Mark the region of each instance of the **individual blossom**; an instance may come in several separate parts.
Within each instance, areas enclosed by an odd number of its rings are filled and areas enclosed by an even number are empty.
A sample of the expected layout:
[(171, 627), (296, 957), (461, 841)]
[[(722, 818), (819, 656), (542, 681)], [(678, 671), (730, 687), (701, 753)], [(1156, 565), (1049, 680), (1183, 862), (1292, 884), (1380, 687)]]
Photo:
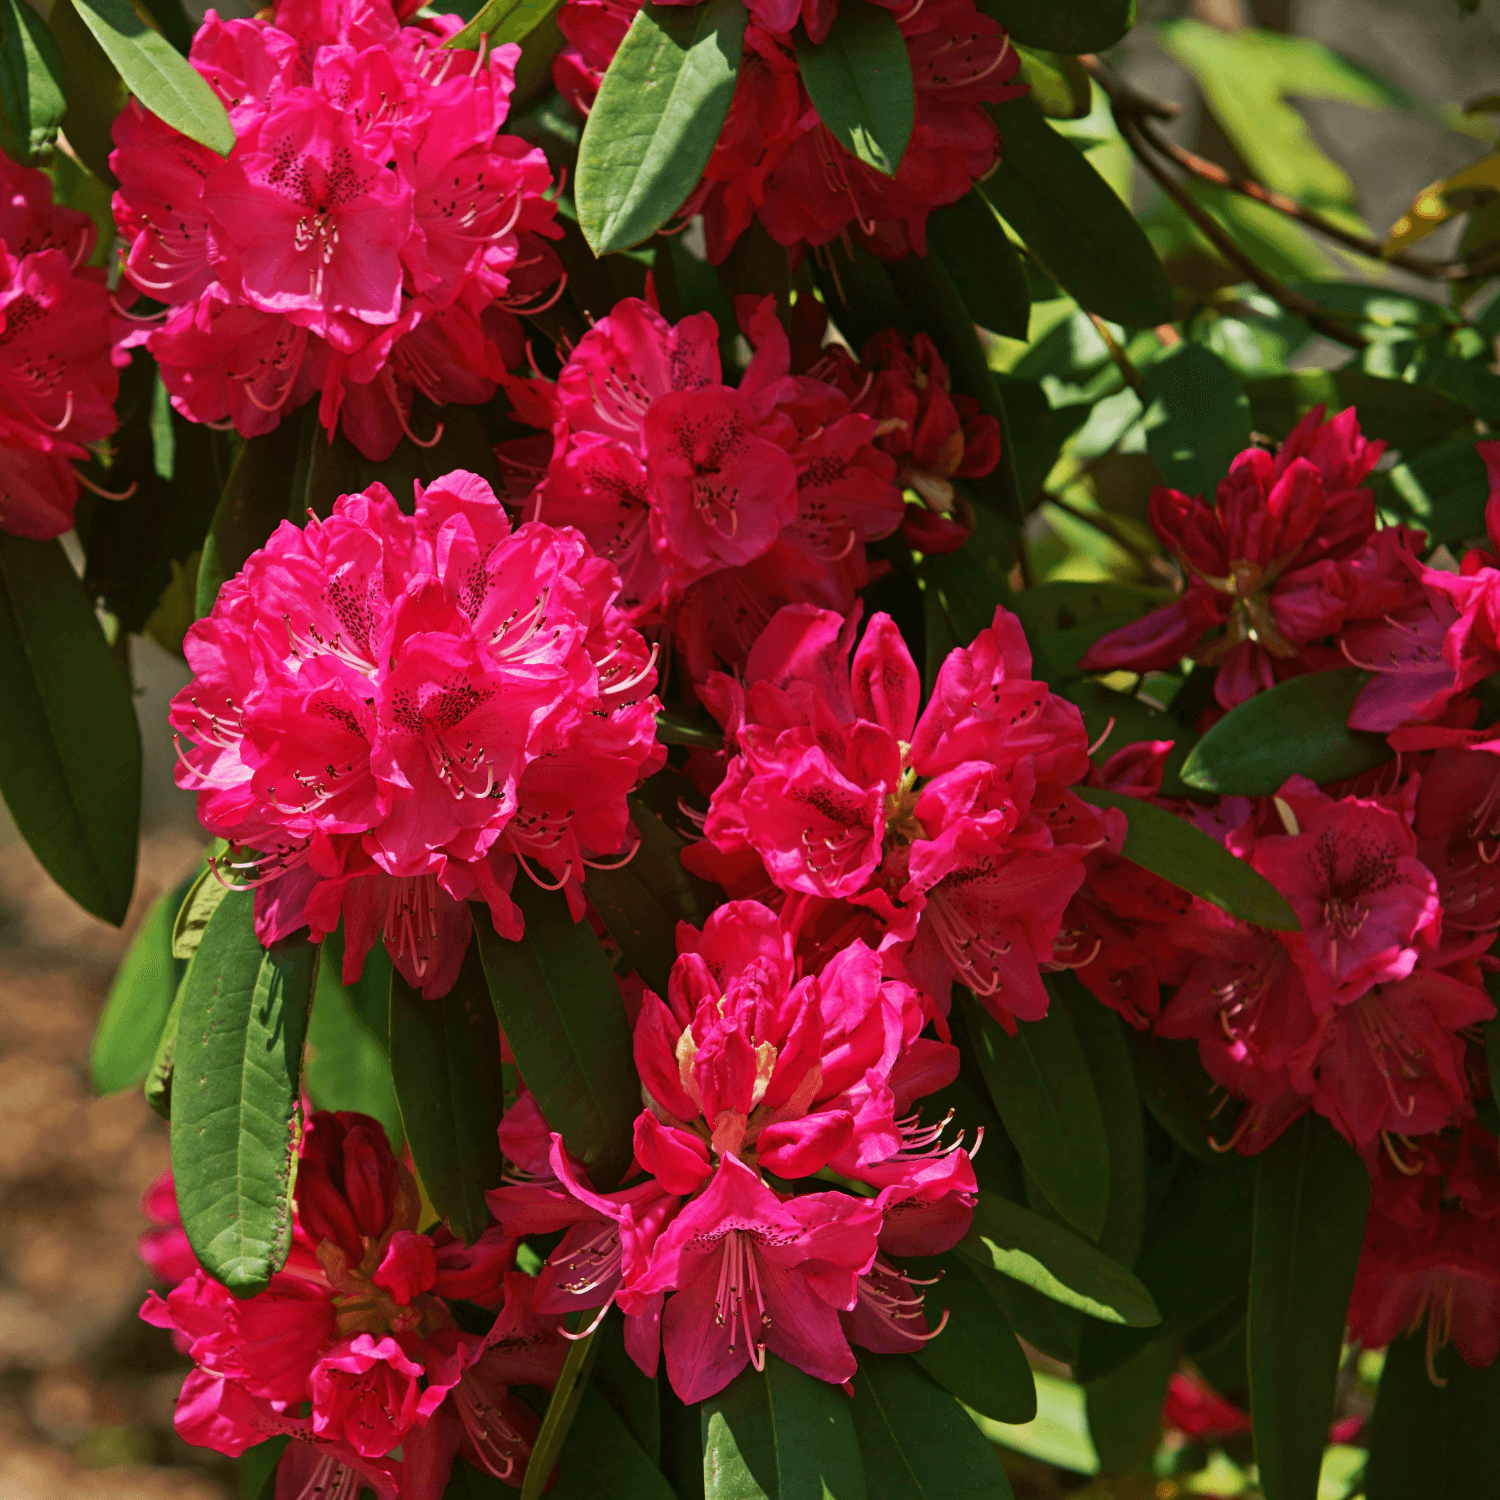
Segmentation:
[(1174, 667), (1183, 656), (1218, 669), (1214, 694), (1222, 708), (1231, 708), (1292, 673), (1344, 665), (1343, 657), (1319, 644), (1354, 620), (1377, 619), (1410, 603), (1417, 589), (1407, 561), (1426, 541), (1422, 534), (1399, 526), (1378, 531), (1372, 492), (1362, 485), (1385, 446), (1362, 437), (1352, 407), (1325, 422), (1321, 405), (1305, 416), (1274, 455), (1256, 447), (1241, 451), (1218, 486), (1215, 506), (1160, 486), (1151, 493), (1151, 528), (1184, 569), (1185, 588), (1178, 600), (1100, 638), (1081, 659), (1086, 672), (1149, 671)]
[(664, 758), (654, 739), (653, 660), (614, 605), (619, 576), (575, 532), (532, 521), (514, 530), (486, 482), (459, 470), (418, 491), (415, 516), (404, 516), (383, 486), (338, 499), (328, 520), (281, 527), (221, 589), (212, 614), (189, 630), (184, 649), (195, 679), (172, 700), (171, 723), (192, 744), (182, 752), (177, 784), (198, 792), (201, 822), (232, 845), (220, 875), (256, 889), (256, 932), (267, 945), (306, 924), (317, 940), (345, 921), (344, 978), (353, 983), (373, 942), (382, 937), (400, 973), (430, 998), (445, 994), (455, 981), (470, 935), (469, 899), (483, 900), (502, 936), (520, 937), (521, 916), (509, 894), (516, 872), (566, 890), (576, 918), (583, 914), (582, 879), (587, 863), (632, 852), (626, 794)]
[[(926, 252), (925, 220), (932, 210), (957, 200), (992, 169), (1000, 155), (999, 131), (984, 106), (1020, 96), (1019, 56), (1003, 28), (967, 0), (928, 0), (923, 6), (890, 6), (906, 46), (914, 85), (915, 112), (911, 136), (894, 177), (858, 161), (820, 120), (803, 82), (791, 30), (798, 12), (782, 2), (756, 6), (747, 25), (735, 94), (702, 178), (680, 210), (681, 216), (704, 215), (709, 261), (720, 263), (755, 218), (782, 246), (816, 248), (849, 236), (889, 260)], [(554, 77), (561, 94), (587, 115), (605, 72), (640, 6), (635, 0), (567, 0), (558, 21), (571, 46), (554, 61)], [(815, 28), (826, 32), (838, 7), (829, 0), (814, 0)]]
[(135, 335), (154, 355), (176, 409), (194, 421), (232, 425), (246, 437), (270, 431), (285, 413), (319, 395), (321, 423), (331, 435), (338, 424), (368, 458), (387, 458), (409, 425), (414, 395), (438, 404), (486, 402), (523, 349), (515, 308), (536, 302), (562, 272), (545, 239), (558, 236), (543, 153), (502, 132), (520, 50), (511, 44), (478, 54), (444, 49), (457, 18), (403, 26), (387, 0), (340, 0), (329, 6), (282, 0), (253, 20), (223, 20), (211, 11), (194, 39), (188, 59), (226, 105), (237, 139), (227, 159), (174, 130), (132, 100), (114, 122), (115, 218), (127, 246), (122, 271), (128, 283), (168, 306), (162, 323)]
[(52, 202), (52, 183), (44, 173), (19, 165), (0, 153), (0, 531), (36, 540), (54, 539), (71, 528), (81, 480), (75, 466), (114, 431), (119, 366), (129, 358), (118, 347), (128, 328), (111, 307), (104, 270), (86, 265), (97, 242), (97, 229), (89, 215)]
[(1040, 966), (1052, 962), (1064, 911), (1083, 880), (1087, 854), (1123, 839), (1124, 817), (1089, 806), (1070, 789), (1089, 773), (1087, 740), (1078, 710), (1031, 678), (1031, 656), (1018, 620), (1002, 608), (971, 645), (948, 653), (920, 716), (920, 676), (891, 618), (876, 614), (850, 660), (856, 617), (794, 605), (780, 611), (750, 654), (743, 683), (718, 676), (702, 694), (723, 725), (732, 756), (703, 821), (704, 839), (684, 852), (684, 862), (732, 893), (776, 900), (802, 951), (829, 955), (857, 936), (888, 956), (946, 1014), (953, 982), (966, 984), (1007, 1029), (1047, 1012)]
[(137, 1254), (158, 1279), (170, 1287), (178, 1284), (198, 1270), (198, 1263), (183, 1228), (177, 1204), (172, 1173), (169, 1168), (155, 1179), (142, 1198), (142, 1210), (152, 1223), (137, 1239)]
[(531, 446), (502, 445), (499, 458), (511, 468), (522, 515), (576, 528), (621, 572), (623, 609), (642, 628), (662, 622), (674, 632), (690, 676), (699, 681), (716, 665), (738, 668), (777, 607), (797, 600), (846, 611), (869, 576), (864, 544), (895, 531), (904, 512), (893, 460), (873, 446), (883, 426), (873, 415), (855, 412), (838, 386), (790, 373), (790, 346), (769, 299), (744, 298), (742, 323), (757, 351), (737, 389), (723, 384), (716, 323), (706, 312), (670, 325), (652, 306), (631, 298), (620, 303), (579, 341), (555, 383), (510, 381), (508, 386), (520, 417), (552, 432), (551, 452), (538, 464)]
[(1162, 1426), (1169, 1431), (1180, 1432), (1188, 1439), (1215, 1442), (1252, 1432), (1250, 1415), (1218, 1392), (1197, 1372), (1175, 1371), (1170, 1376), (1161, 1415)]

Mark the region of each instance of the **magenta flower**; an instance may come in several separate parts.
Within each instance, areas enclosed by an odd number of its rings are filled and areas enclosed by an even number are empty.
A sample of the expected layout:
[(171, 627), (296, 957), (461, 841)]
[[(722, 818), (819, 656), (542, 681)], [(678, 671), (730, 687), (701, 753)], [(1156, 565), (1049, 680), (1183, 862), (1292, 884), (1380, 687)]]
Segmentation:
[(183, 752), (177, 783), (199, 793), (200, 819), (233, 846), (228, 870), (257, 891), (256, 930), (267, 944), (307, 924), (317, 939), (346, 921), (345, 979), (354, 981), (373, 942), (382, 937), (401, 973), (430, 998), (445, 994), (455, 980), (471, 932), (467, 900), (483, 899), (502, 934), (520, 936), (520, 914), (508, 894), (517, 868), (566, 888), (576, 917), (583, 915), (582, 876), (588, 862), (628, 852), (630, 832), (625, 795), (664, 758), (654, 739), (653, 665), (644, 644), (612, 605), (619, 579), (574, 533), (533, 522), (515, 531), (484, 481), (458, 471), (419, 491), (415, 518), (404, 517), (382, 485), (338, 501), (329, 520), (282, 526), (221, 591), (212, 616), (192, 627), (184, 647), (196, 679), (173, 700), (172, 724), (193, 746)]

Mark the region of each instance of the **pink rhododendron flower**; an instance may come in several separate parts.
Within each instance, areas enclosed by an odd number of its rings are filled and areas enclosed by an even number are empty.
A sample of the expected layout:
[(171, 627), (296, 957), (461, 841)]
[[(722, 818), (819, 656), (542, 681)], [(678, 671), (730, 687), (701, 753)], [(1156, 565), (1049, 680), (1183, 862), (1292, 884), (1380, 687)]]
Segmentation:
[(696, 314), (673, 327), (644, 301), (622, 300), (581, 339), (555, 383), (512, 381), (507, 384), (520, 416), (552, 431), (553, 446), (542, 469), (530, 445), (501, 445), (500, 457), (520, 479), (522, 514), (580, 530), (622, 573), (622, 605), (639, 626), (663, 621), (677, 634), (690, 676), (699, 681), (716, 663), (738, 668), (778, 606), (804, 600), (845, 612), (868, 577), (864, 544), (896, 530), (904, 511), (892, 459), (872, 446), (882, 428), (875, 416), (857, 413), (836, 385), (790, 373), (790, 346), (769, 299), (743, 298), (742, 323), (757, 352), (738, 389), (722, 385), (717, 326), (709, 314)]
[(1030, 678), (1031, 655), (1018, 621), (1002, 608), (971, 646), (950, 652), (919, 718), (920, 677), (890, 617), (876, 614), (849, 663), (855, 620), (805, 605), (780, 610), (750, 654), (743, 683), (719, 676), (702, 693), (721, 722), (734, 754), (703, 822), (704, 840), (685, 851), (684, 863), (737, 895), (778, 895), (789, 930), (828, 953), (857, 936), (885, 951), (944, 1013), (954, 980), (967, 984), (1005, 1026), (1044, 1015), (1049, 1000), (1038, 967), (1050, 962), (1065, 908), (1083, 880), (1087, 852), (1123, 839), (1124, 817), (1092, 808), (1068, 789), (1089, 774), (1086, 738), (1078, 709)]
[(536, 865), (567, 890), (576, 918), (582, 915), (585, 864), (630, 850), (625, 794), (664, 759), (654, 739), (654, 669), (644, 644), (613, 605), (619, 578), (573, 531), (531, 521), (515, 531), (485, 481), (459, 470), (418, 491), (415, 517), (404, 516), (383, 486), (339, 499), (329, 520), (282, 526), (221, 590), (213, 614), (190, 629), (184, 648), (196, 678), (173, 701), (171, 722), (193, 745), (182, 754), (177, 784), (198, 792), (203, 825), (235, 846), (228, 868), (257, 888), (256, 931), (268, 944), (306, 924), (319, 939), (345, 920), (344, 978), (351, 983), (380, 936), (407, 981), (432, 998), (452, 987), (469, 940), (469, 898), (484, 900), (500, 933), (519, 937), (522, 919), (509, 894), (518, 863), (536, 879)]
[(128, 325), (111, 308), (104, 270), (86, 265), (98, 238), (94, 221), (86, 214), (52, 202), (52, 184), (44, 173), (19, 165), (0, 153), (0, 422), (0, 531), (42, 541), (70, 530), (80, 482), (74, 465), (114, 430), (119, 367), (129, 358), (119, 347)]
[(1238, 455), (1217, 491), (1215, 506), (1159, 486), (1151, 495), (1150, 525), (1184, 568), (1187, 588), (1176, 602), (1100, 638), (1081, 659), (1085, 671), (1146, 671), (1174, 666), (1184, 656), (1219, 669), (1214, 691), (1220, 705), (1229, 709), (1291, 673), (1345, 664), (1338, 655), (1313, 649), (1352, 620), (1379, 618), (1412, 602), (1417, 588), (1406, 559), (1426, 541), (1422, 534), (1398, 527), (1377, 531), (1373, 496), (1361, 483), (1378, 461), (1385, 444), (1363, 439), (1352, 407), (1324, 423), (1321, 405), (1304, 417), (1275, 455), (1253, 447)]
[(1168, 1430), (1180, 1432), (1190, 1439), (1218, 1440), (1251, 1432), (1251, 1420), (1249, 1414), (1222, 1396), (1196, 1373), (1178, 1371), (1171, 1374), (1161, 1416), (1162, 1426)]
[(181, 1223), (171, 1170), (167, 1168), (151, 1185), (143, 1196), (141, 1206), (152, 1225), (137, 1238), (137, 1253), (157, 1278), (170, 1286), (175, 1286), (198, 1270), (198, 1264)]
[(269, 18), (224, 21), (211, 11), (191, 46), (190, 60), (228, 107), (237, 140), (227, 160), (175, 131), (132, 100), (114, 123), (115, 218), (128, 245), (123, 271), (130, 283), (170, 308), (163, 325), (133, 336), (152, 350), (177, 409), (196, 422), (231, 423), (246, 437), (271, 430), (283, 414), (321, 392), (320, 419), (330, 434), (338, 423), (367, 457), (386, 458), (406, 431), (415, 393), (437, 404), (487, 402), (506, 366), (520, 361), (523, 341), (512, 308), (535, 301), (562, 273), (545, 239), (558, 236), (543, 153), (499, 132), (506, 118), (519, 48), (507, 44), (481, 55), (442, 48), (457, 20), (402, 27), (387, 0), (341, 0), (327, 7), (282, 0)]
[[(893, 9), (909, 54), (915, 90), (915, 119), (909, 144), (893, 179), (865, 165), (844, 148), (818, 117), (802, 81), (790, 30), (798, 11), (783, 0), (768, 0), (752, 9), (733, 101), (700, 184), (681, 209), (683, 216), (704, 214), (710, 261), (720, 263), (754, 218), (784, 247), (823, 246), (848, 233), (888, 260), (926, 252), (925, 224), (929, 211), (957, 200), (990, 171), (1000, 154), (998, 132), (984, 105), (1020, 96), (1019, 56), (1004, 30), (968, 0), (927, 0), (926, 5)], [(554, 79), (563, 95), (586, 115), (610, 61), (640, 7), (636, 0), (568, 0), (559, 14), (559, 25), (572, 46), (554, 61)], [(808, 0), (824, 33), (836, 11), (834, 0)]]

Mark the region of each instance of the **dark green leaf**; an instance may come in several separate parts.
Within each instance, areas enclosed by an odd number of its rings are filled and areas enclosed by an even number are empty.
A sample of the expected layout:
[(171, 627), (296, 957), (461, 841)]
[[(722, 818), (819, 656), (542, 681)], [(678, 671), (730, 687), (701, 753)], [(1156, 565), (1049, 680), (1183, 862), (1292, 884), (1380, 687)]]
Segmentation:
[(571, 1341), (561, 1372), (553, 1389), (528, 1461), (520, 1491), (520, 1500), (538, 1500), (550, 1477), (552, 1469), (562, 1453), (585, 1392), (594, 1360), (598, 1331), (597, 1327), (591, 1332)]
[(575, 180), (579, 222), (596, 255), (626, 249), (649, 238), (676, 213), (700, 179), (728, 111), (737, 77), (747, 13), (741, 0), (710, 0), (692, 7), (646, 5), (638, 12), (609, 66), (583, 131)]
[(171, 941), (173, 917), (185, 891), (185, 884), (163, 894), (152, 904), (118, 970), (90, 1046), (90, 1069), (94, 1089), (103, 1095), (142, 1083), (148, 1072), (186, 965), (174, 960)]
[(355, 1012), (350, 996), (339, 980), (342, 938), (333, 933), (324, 942), (314, 1004), (308, 1027), (304, 1072), (308, 1092), (316, 1109), (355, 1111), (378, 1119), (398, 1153), (404, 1140), (385, 1042), (385, 1027), (378, 1036)]
[(571, 1430), (561, 1450), (557, 1484), (547, 1492), (551, 1500), (676, 1500), (669, 1485), (594, 1384), (583, 1390)]
[(703, 1450), (699, 1407), (684, 1406), (663, 1382), (661, 1406), (662, 1446), (660, 1465), (678, 1500), (705, 1500)]
[(1143, 378), (1147, 408), (1144, 417), (1147, 447), (1167, 485), (1191, 496), (1213, 497), (1218, 482), (1226, 476), (1234, 456), (1251, 445), (1250, 402), (1233, 371), (1216, 354), (1199, 344), (1183, 341), (1146, 367)]
[(1302, 775), (1321, 785), (1364, 772), (1389, 760), (1393, 754), (1382, 735), (1349, 729), (1345, 720), (1368, 676), (1355, 667), (1293, 677), (1235, 707), (1200, 739), (1184, 765), (1181, 776), (1188, 785), (1209, 792), (1254, 796), (1275, 794), (1291, 775)]
[(1111, 47), (1122, 38), (1136, 20), (1136, 0), (985, 0), (979, 8), (1006, 27), (1015, 41), (1030, 46), (1072, 54), (1100, 51)]
[(864, 1462), (867, 1500), (1011, 1500), (1011, 1487), (996, 1452), (956, 1401), (905, 1356), (862, 1354), (854, 1386), (853, 1417)]
[(1016, 592), (1008, 602), (1024, 626), (1027, 637), (1055, 674), (1065, 677), (1080, 675), (1079, 661), (1087, 650), (1105, 633), (1131, 623), (1170, 600), (1163, 592), (1122, 583), (1057, 581)]
[(1331, 1420), (1346, 1312), (1361, 1247), (1370, 1192), (1369, 1174), (1355, 1151), (1319, 1115), (1307, 1114), (1258, 1157), (1247, 1335), (1252, 1417), (1261, 1487), (1267, 1500), (1315, 1500), (1328, 1425)]
[(981, 190), (1059, 285), (1090, 311), (1130, 328), (1153, 327), (1172, 318), (1173, 296), (1166, 274), (1143, 230), (1123, 202), (1076, 147), (1054, 130), (1025, 98), (990, 106), (1003, 140), (1003, 160)]
[(915, 109), (915, 94), (908, 48), (892, 12), (865, 0), (841, 0), (825, 39), (820, 43), (811, 42), (801, 27), (793, 34), (800, 75), (819, 117), (845, 149), (868, 166), (890, 177), (895, 175), (910, 139)]
[(624, 1320), (610, 1316), (604, 1320), (596, 1336), (597, 1350), (589, 1389), (603, 1398), (653, 1465), (660, 1461), (662, 1444), (661, 1425), (661, 1396), (657, 1380), (644, 1374), (627, 1351), (624, 1339)]
[(723, 745), (723, 732), (716, 724), (690, 717), (678, 710), (663, 710), (656, 715), (656, 738), (660, 743), (721, 749)]
[(511, 894), (525, 916), (525, 935), (515, 942), (497, 936), (486, 914), (475, 908), (477, 933), (490, 998), (520, 1070), (551, 1128), (559, 1132), (570, 1150), (583, 1161), (596, 1188), (604, 1192), (615, 1187), (631, 1162), (633, 1120), (640, 1110), (640, 1084), (633, 1065), (630, 1032), (614, 971), (588, 923), (573, 923), (562, 893), (542, 890), (526, 879), (518, 879)]
[(1451, 1346), (1436, 1351), (1431, 1364), (1439, 1384), (1429, 1375), (1427, 1339), (1420, 1330), (1395, 1340), (1387, 1350), (1374, 1412), (1368, 1431), (1370, 1453), (1364, 1492), (1369, 1500), (1472, 1500), (1487, 1493), (1500, 1467), (1500, 1424), (1494, 1419), (1500, 1407), (1500, 1361), (1478, 1371), (1465, 1363)]
[(1026, 83), (1030, 91), (1028, 97), (1043, 114), (1050, 118), (1079, 119), (1089, 115), (1092, 105), (1092, 90), (1089, 76), (1076, 56), (1021, 46), (1017, 48), (1022, 63), (1018, 80)]
[(748, 1366), (729, 1386), (701, 1404), (705, 1500), (866, 1500), (865, 1476), (850, 1403), (842, 1391), (767, 1354), (763, 1371)]
[(1299, 370), (1252, 380), (1246, 386), (1256, 429), (1280, 441), (1285, 439), (1299, 420), (1317, 405), (1325, 406), (1330, 416), (1352, 405), (1357, 407), (1361, 429), (1367, 437), (1382, 439), (1399, 449), (1408, 460), (1431, 449), (1466, 427), (1472, 435), (1473, 411), (1466, 405), (1427, 386), (1373, 375), (1355, 367), (1337, 371)]
[(143, 1086), (143, 1092), (149, 1106), (163, 1119), (170, 1119), (171, 1088), (180, 1014), (186, 979), (184, 974), (166, 1016)]
[(1116, 1475), (1149, 1474), (1161, 1435), (1161, 1411), (1169, 1380), (1178, 1363), (1178, 1351), (1174, 1340), (1160, 1339), (1152, 1341), (1116, 1371), (1086, 1386), (1086, 1406), (1090, 1436), (1104, 1472)]
[(180, 0), (141, 0), (144, 7), (171, 45), (184, 57), (188, 55), (196, 28), (195, 22), (189, 18)]
[(1202, 1161), (1212, 1163), (1224, 1160), (1209, 1144), (1214, 1132), (1214, 1109), (1222, 1102), (1214, 1097), (1217, 1088), (1198, 1062), (1196, 1042), (1172, 1040), (1127, 1030), (1125, 1036), (1140, 1097), (1162, 1128), (1187, 1152)]
[(116, 69), (81, 18), (73, 0), (54, 0), (48, 16), (48, 27), (58, 44), (64, 70), (63, 88), (69, 105), (62, 123), (69, 144), (94, 177), (111, 188), (118, 185), (107, 163), (113, 146), (111, 130), (113, 120), (130, 96)]
[(301, 1056), (319, 953), (303, 932), (264, 950), (254, 932), (254, 892), (230, 892), (211, 919), (184, 983), (173, 1068), (171, 1137), (173, 1173), (184, 1230), (202, 1267), (238, 1296), (255, 1295), (284, 1263), (291, 1241), (290, 1197), (295, 1117), (300, 1095)]
[(940, 257), (975, 323), (997, 334), (1020, 340), (1027, 338), (1030, 310), (1030, 298), (1020, 257), (990, 205), (978, 191), (971, 191), (954, 203), (929, 214), (926, 230), (930, 252)]
[(1028, 1361), (1001, 1308), (981, 1281), (979, 1268), (956, 1252), (937, 1259), (905, 1259), (902, 1268), (907, 1274), (924, 1280), (937, 1277), (936, 1284), (926, 1288), (926, 1312), (930, 1326), (936, 1326), (941, 1315), (947, 1313), (947, 1325), (913, 1357), (941, 1386), (976, 1411), (995, 1420), (1012, 1424), (1028, 1423), (1036, 1414), (1036, 1387)]
[(1485, 537), (1485, 509), (1490, 491), (1488, 472), (1472, 437), (1464, 437), (1435, 447), (1385, 473), (1372, 476), (1378, 507), (1385, 519), (1425, 529), (1433, 543), (1445, 543), (1455, 548), (1465, 541)]
[(289, 1436), (276, 1437), (247, 1449), (239, 1461), (239, 1485), (241, 1500), (274, 1500), (276, 1470), (290, 1440)]
[(1102, 1231), (1108, 1208), (1110, 1189), (1110, 1152), (1101, 1109), (1089, 1067), (1067, 1012), (1055, 1004), (1041, 1020), (1018, 1023), (1016, 1034), (1011, 1036), (964, 990), (961, 1003), (974, 1050), (996, 1108), (1026, 1166), (1060, 1215), (1092, 1239)]
[(50, 147), (68, 106), (64, 91), (64, 64), (57, 42), (40, 15), (24, 0), (5, 0), (0, 9), (0, 105), (3, 105), (7, 153), (22, 163), (30, 163), (35, 152)]
[(1092, 409), (1087, 403), (1075, 403), (1054, 408), (1037, 380), (1018, 376), (1014, 371), (1008, 374), (995, 372), (995, 382), (1007, 410), (1019, 492), (1025, 508), (1029, 510), (1060, 455), (1064, 444), (1084, 425)]
[(501, 1167), (497, 1131), (503, 1109), (499, 1038), (476, 945), (471, 942), (454, 988), (439, 1000), (424, 999), (396, 970), (391, 974), (389, 1048), (392, 1077), (404, 1132), (418, 1172), (432, 1204), (458, 1237), (471, 1245), (491, 1221), (484, 1193), (499, 1184)]
[(114, 65), (122, 80), (144, 107), (172, 127), (226, 157), (236, 140), (226, 109), (208, 83), (166, 39), (142, 22), (128, 0), (76, 0), (77, 13)]
[(89, 600), (58, 542), (35, 542), (0, 533), (0, 700), (5, 706), (5, 731), (0, 737), (0, 790), (21, 834), (53, 879), (88, 912), (118, 926), (125, 918), (135, 881), (141, 788), (141, 742), (129, 685), (116, 665)]
[(1118, 808), (1125, 813), (1129, 824), (1122, 856), (1249, 923), (1278, 930), (1298, 931), (1298, 920), (1279, 892), (1256, 871), (1190, 823), (1144, 800), (1094, 788), (1078, 787), (1077, 794), (1097, 806)]
[(1136, 1327), (1155, 1327), (1161, 1318), (1149, 1293), (1137, 1277), (1080, 1237), (1021, 1206), (980, 1191), (972, 1228), (958, 1248), (980, 1265), (1021, 1282), (1057, 1302), (1107, 1322)]

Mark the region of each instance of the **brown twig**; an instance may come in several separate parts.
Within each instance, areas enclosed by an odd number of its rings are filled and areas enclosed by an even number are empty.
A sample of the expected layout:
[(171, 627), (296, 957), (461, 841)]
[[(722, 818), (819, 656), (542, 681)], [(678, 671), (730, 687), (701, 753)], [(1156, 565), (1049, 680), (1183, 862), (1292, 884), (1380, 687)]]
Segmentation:
[(1114, 337), (1104, 320), (1089, 310), (1087, 314), (1105, 343), (1111, 359), (1126, 382), (1144, 402), (1145, 396), (1143, 377), (1124, 349)]

